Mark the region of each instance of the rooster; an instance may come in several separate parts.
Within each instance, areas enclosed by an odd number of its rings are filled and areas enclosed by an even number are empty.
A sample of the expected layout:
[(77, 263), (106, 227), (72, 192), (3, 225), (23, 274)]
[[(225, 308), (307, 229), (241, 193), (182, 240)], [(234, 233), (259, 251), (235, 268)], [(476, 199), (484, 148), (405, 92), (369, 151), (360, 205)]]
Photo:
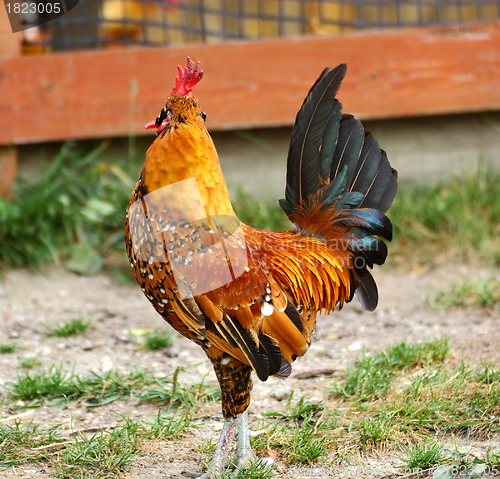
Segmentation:
[(328, 313), (357, 296), (364, 310), (373, 311), (378, 303), (377, 287), (368, 269), (385, 261), (387, 254), (386, 240), (392, 240), (392, 226), (385, 214), (397, 192), (397, 175), (378, 143), (353, 116), (342, 114), (342, 106), (335, 96), (346, 73), (346, 64), (323, 71), (308, 93), (296, 117), (288, 155), (285, 198), (279, 203), (293, 225), (292, 231), (272, 232), (256, 229), (239, 222), (233, 209), (212, 140), (205, 126), (206, 116), (192, 92), (204, 73), (188, 58), (187, 68), (179, 67), (175, 85), (157, 119), (145, 127), (157, 129), (157, 137), (148, 150), (143, 167), (128, 206), (125, 229), (127, 251), (132, 269), (142, 290), (158, 313), (177, 331), (200, 346), (211, 361), (221, 388), (224, 423), (212, 462), (202, 478), (219, 478), (231, 458), (239, 468), (246, 465), (255, 458), (250, 445), (247, 414), (252, 386), (252, 371), (263, 382), (270, 376), (289, 377), (295, 359), (305, 354), (310, 346), (318, 312)]

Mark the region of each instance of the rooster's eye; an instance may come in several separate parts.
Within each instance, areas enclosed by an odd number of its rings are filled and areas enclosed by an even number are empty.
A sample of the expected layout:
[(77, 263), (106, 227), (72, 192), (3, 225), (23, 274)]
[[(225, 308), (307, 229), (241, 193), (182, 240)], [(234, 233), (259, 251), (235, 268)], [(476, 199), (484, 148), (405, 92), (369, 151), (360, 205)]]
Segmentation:
[(203, 121), (206, 121), (207, 116), (205, 112), (202, 111), (201, 114), (201, 118), (202, 116)]
[(159, 127), (159, 125), (160, 127), (165, 119), (170, 119), (170, 112), (165, 106), (161, 111), (159, 115), (155, 121), (155, 125)]

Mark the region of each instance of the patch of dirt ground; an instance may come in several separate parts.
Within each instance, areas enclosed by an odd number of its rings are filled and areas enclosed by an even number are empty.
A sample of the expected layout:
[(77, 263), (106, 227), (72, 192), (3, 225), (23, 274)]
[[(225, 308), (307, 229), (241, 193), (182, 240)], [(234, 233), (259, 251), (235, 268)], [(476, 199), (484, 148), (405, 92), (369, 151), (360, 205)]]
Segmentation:
[[(82, 374), (111, 368), (126, 372), (135, 364), (158, 375), (171, 375), (178, 366), (191, 366), (178, 377), (182, 383), (198, 382), (206, 373), (208, 381), (216, 381), (210, 365), (200, 348), (178, 335), (170, 349), (159, 351), (145, 351), (132, 340), (131, 329), (167, 328), (136, 285), (121, 286), (104, 274), (88, 279), (54, 267), (41, 273), (24, 270), (14, 270), (7, 273), (0, 285), (0, 343), (19, 341), (21, 349), (11, 354), (0, 355), (0, 381), (3, 385), (16, 379), (19, 361), (29, 355), (40, 354), (45, 364), (62, 363), (67, 370)], [(341, 311), (319, 319), (315, 341), (306, 356), (297, 360), (291, 377), (284, 381), (271, 378), (265, 384), (255, 380), (250, 411), (250, 425), (254, 427), (262, 422), (261, 411), (284, 411), (288, 392), (293, 389), (297, 398), (305, 394), (310, 401), (320, 401), (331, 408), (334, 403), (329, 395), (330, 378), (298, 379), (295, 374), (318, 369), (333, 369), (338, 375), (364, 349), (378, 350), (403, 340), (410, 342), (446, 337), (450, 339), (451, 355), (472, 365), (484, 361), (500, 364), (500, 313), (477, 308), (456, 308), (446, 311), (434, 310), (423, 302), (423, 298), (437, 289), (447, 288), (463, 280), (488, 275), (488, 271), (471, 266), (451, 266), (442, 268), (405, 272), (384, 268), (375, 272), (380, 294), (379, 308), (373, 313), (362, 313), (356, 300)], [(201, 406), (198, 413), (203, 419), (201, 424), (174, 441), (155, 441), (144, 443), (141, 452), (123, 476), (127, 479), (188, 479), (189, 472), (200, 471), (205, 456), (195, 447), (218, 437), (222, 421), (219, 402), (213, 402)], [(118, 401), (91, 409), (77, 403), (61, 406), (42, 407), (27, 412), (22, 420), (45, 424), (63, 424), (68, 432), (116, 425), (119, 419), (117, 413), (132, 417), (155, 417), (159, 405), (131, 401)], [(347, 478), (397, 478), (398, 451), (378, 451), (367, 453), (353, 453), (349, 458), (350, 464), (335, 466), (317, 460), (312, 466), (299, 465), (285, 466), (277, 471), (279, 479)], [(67, 338), (48, 338), (45, 327), (79, 316), (92, 319), (94, 325), (81, 335)], [(7, 479), (53, 478), (50, 467), (43, 468), (34, 464), (24, 464), (17, 467), (0, 470), (0, 477)], [(498, 444), (498, 436), (484, 441), (467, 441), (479, 454), (488, 445)], [(0, 420), (10, 424), (8, 417), (20, 412), (0, 408)], [(460, 444), (463, 439), (450, 437), (450, 444)]]

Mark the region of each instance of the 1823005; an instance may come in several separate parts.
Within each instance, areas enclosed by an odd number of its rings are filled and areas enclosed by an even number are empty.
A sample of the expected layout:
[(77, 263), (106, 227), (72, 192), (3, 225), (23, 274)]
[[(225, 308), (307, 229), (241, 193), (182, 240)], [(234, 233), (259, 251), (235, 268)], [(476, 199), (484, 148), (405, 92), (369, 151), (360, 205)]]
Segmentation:
[(40, 14), (47, 13), (49, 14), (54, 13), (54, 14), (65, 13), (62, 4), (58, 1), (53, 2), (14, 2), (5, 4), (8, 14), (14, 13), (19, 14), (26, 14), (30, 13), (33, 14), (37, 13)]
[(477, 463), (475, 464), (455, 464), (448, 466), (450, 477), (461, 477), (470, 478), (479, 476), (487, 478), (489, 477), (494, 478), (500, 478), (500, 466), (496, 465), (492, 465), (483, 463)]
[[(464, 477), (464, 478), (483, 477), (486, 479), (491, 478), (500, 478), (500, 466), (483, 463), (470, 463), (466, 464), (459, 464), (443, 465), (434, 470), (434, 475), (431, 477), (440, 477), (450, 479)], [(419, 475), (429, 471), (419, 468), (412, 468), (410, 469), (404, 469), (403, 473), (409, 476)]]

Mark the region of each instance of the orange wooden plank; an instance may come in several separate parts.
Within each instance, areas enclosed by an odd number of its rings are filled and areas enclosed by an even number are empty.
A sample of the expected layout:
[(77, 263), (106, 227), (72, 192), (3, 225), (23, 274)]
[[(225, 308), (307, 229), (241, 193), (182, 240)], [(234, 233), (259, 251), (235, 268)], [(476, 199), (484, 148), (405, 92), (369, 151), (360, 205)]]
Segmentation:
[(11, 27), (7, 13), (7, 9), (2, 6), (0, 9), (0, 58), (15, 56), (19, 55), (21, 48), (21, 43), (22, 37), (20, 32), (12, 33)]
[[(0, 197), (6, 197), (11, 198), (13, 194), (12, 187), (16, 179), (17, 171), (18, 148), (13, 145), (8, 147), (2, 146), (0, 142)], [(21, 50), (21, 33), (12, 33), (11, 28), (6, 9), (0, 6), (0, 63), (7, 58), (11, 58), (19, 55)], [(0, 77), (0, 85), (1, 83), (1, 75)]]
[(460, 28), (433, 28), (349, 34), (340, 36), (287, 39), (219, 44), (70, 53), (7, 59), (0, 66), (0, 144), (21, 143), (79, 138), (106, 137), (142, 133), (142, 125), (155, 118), (172, 86), (177, 64), (184, 65), (186, 56), (202, 61), (205, 76), (195, 92), (208, 116), (208, 125), (211, 130), (286, 125), (291, 124), (306, 92), (323, 68), (345, 62), (349, 65), (348, 74), (339, 96), (347, 111), (365, 119), (373, 119), (493, 110), (500, 110), (500, 22)]
[(14, 146), (10, 147), (0, 146), (0, 197), (12, 197), (12, 192), (11, 187), (15, 181), (17, 173), (17, 166), (18, 148)]

